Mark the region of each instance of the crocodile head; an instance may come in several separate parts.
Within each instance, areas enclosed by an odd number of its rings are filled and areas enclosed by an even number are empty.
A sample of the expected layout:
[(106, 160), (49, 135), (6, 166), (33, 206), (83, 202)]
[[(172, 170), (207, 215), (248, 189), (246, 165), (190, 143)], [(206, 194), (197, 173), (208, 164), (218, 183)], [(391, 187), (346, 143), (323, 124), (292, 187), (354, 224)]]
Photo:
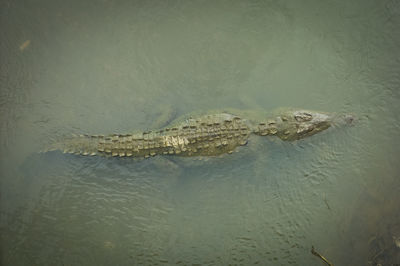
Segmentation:
[(329, 128), (332, 124), (332, 115), (326, 113), (322, 113), (313, 111), (303, 110), (296, 110), (292, 111), (289, 111), (280, 116), (276, 117), (276, 124), (277, 130), (276, 135), (283, 140), (291, 141), (301, 139), (316, 134)]

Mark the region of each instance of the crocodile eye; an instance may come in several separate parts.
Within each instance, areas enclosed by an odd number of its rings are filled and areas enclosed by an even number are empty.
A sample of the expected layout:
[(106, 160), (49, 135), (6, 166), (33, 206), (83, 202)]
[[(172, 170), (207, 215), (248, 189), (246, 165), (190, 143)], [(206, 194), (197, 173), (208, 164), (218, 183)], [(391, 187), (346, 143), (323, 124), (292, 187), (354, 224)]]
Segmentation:
[(304, 112), (300, 112), (296, 114), (295, 113), (294, 117), (296, 121), (301, 122), (311, 121), (312, 119), (312, 115), (310, 113)]

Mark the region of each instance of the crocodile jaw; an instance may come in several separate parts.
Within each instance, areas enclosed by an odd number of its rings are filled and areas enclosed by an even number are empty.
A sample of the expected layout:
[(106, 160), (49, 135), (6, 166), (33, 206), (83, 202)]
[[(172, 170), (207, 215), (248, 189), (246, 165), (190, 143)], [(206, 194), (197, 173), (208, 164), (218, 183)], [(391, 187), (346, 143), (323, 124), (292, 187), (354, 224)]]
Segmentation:
[[(296, 133), (297, 139), (301, 139), (306, 137), (311, 136), (327, 129), (331, 126), (331, 118), (329, 115), (321, 113), (315, 112), (299, 111), (295, 111), (294, 114), (295, 120), (299, 123), (296, 125), (297, 129)], [(308, 120), (302, 121), (301, 117), (305, 116), (303, 115), (305, 114), (312, 115), (311, 120)]]
[(302, 139), (316, 134), (327, 129), (331, 126), (332, 118), (329, 114), (311, 111), (303, 110), (294, 110), (296, 111), (291, 111), (277, 118), (277, 125), (278, 131), (276, 135), (283, 140), (291, 141), (296, 140)]

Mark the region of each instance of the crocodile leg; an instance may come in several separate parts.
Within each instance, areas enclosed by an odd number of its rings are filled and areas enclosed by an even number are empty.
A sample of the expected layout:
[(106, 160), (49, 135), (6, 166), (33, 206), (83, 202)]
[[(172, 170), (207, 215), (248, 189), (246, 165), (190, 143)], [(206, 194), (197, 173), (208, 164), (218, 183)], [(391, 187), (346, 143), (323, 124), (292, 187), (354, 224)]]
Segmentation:
[(165, 127), (171, 123), (174, 119), (176, 119), (177, 110), (172, 106), (170, 105), (166, 105), (161, 108), (159, 113), (157, 113), (157, 118), (151, 123), (150, 128), (153, 129), (160, 129)]

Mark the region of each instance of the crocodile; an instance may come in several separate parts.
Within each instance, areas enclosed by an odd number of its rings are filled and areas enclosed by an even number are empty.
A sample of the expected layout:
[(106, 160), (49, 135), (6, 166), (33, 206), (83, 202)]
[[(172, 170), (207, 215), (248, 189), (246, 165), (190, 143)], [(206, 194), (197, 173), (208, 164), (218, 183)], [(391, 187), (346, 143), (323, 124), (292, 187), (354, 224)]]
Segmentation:
[(207, 114), (188, 118), (174, 125), (155, 131), (147, 131), (139, 133), (129, 134), (89, 135), (88, 134), (69, 137), (52, 144), (48, 150), (60, 150), (64, 152), (88, 156), (132, 157), (147, 158), (158, 155), (197, 156), (214, 156), (231, 153), (239, 146), (247, 145), (250, 135), (267, 136), (275, 136), (284, 141), (296, 141), (314, 135), (327, 129), (340, 120), (350, 124), (355, 119), (350, 115), (339, 116), (322, 112), (294, 109), (279, 111), (263, 120), (257, 121), (227, 112)]

